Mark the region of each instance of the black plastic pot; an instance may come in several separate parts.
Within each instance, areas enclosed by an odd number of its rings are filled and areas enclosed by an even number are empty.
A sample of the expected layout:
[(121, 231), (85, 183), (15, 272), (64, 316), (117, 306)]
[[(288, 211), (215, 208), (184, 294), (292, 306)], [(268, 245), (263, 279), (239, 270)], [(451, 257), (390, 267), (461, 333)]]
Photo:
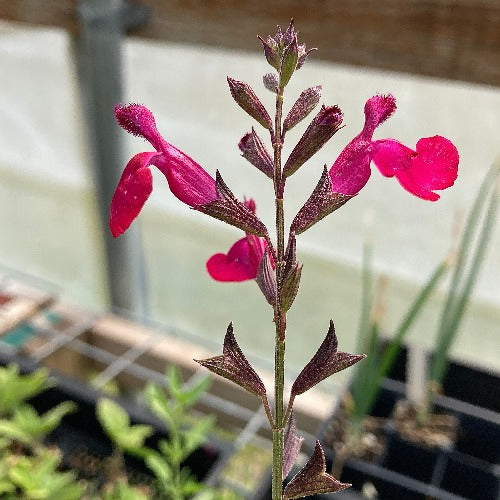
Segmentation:
[[(391, 425), (386, 426), (387, 436), (385, 453), (374, 463), (368, 463), (358, 460), (347, 460), (341, 480), (352, 483), (354, 488), (361, 491), (365, 483), (372, 483), (378, 493), (378, 498), (397, 499), (421, 499), (429, 498), (442, 499), (498, 500), (500, 493), (500, 414), (493, 409), (500, 407), (499, 377), (487, 372), (475, 369), (468, 371), (466, 366), (456, 363), (451, 365), (444, 388), (454, 395), (464, 397), (465, 402), (447, 395), (436, 398), (436, 412), (454, 415), (459, 421), (459, 431), (457, 441), (453, 447), (431, 449), (408, 442), (400, 437)], [(406, 349), (402, 353), (391, 373), (396, 379), (385, 379), (373, 412), (374, 416), (390, 417), (394, 404), (405, 396), (404, 367)], [(329, 424), (325, 422), (317, 433), (323, 445), (326, 430)], [(333, 453), (328, 447), (324, 446), (327, 459), (330, 464), (333, 459)], [(485, 390), (490, 391), (491, 398), (486, 397)]]
[[(44, 413), (61, 402), (71, 400), (77, 404), (77, 411), (64, 417), (60, 426), (46, 438), (49, 443), (57, 445), (62, 451), (64, 464), (76, 470), (84, 478), (99, 482), (104, 479), (101, 464), (104, 459), (111, 456), (113, 449), (112, 443), (102, 429), (95, 415), (95, 406), (98, 399), (105, 394), (77, 381), (57, 374), (53, 374), (57, 384), (29, 401), (39, 413)], [(229, 444), (212, 439), (208, 443), (196, 450), (186, 461), (184, 465), (188, 467), (198, 480), (213, 484), (221, 471), (230, 452)], [(155, 417), (143, 407), (129, 400), (114, 398), (128, 412), (132, 424), (145, 424), (153, 426), (155, 432), (145, 443), (155, 449), (160, 439), (168, 439), (168, 433), (162, 422)], [(125, 456), (125, 464), (131, 484), (143, 482), (147, 484), (152, 482), (152, 476), (141, 460), (130, 456)], [(17, 364), (23, 373), (33, 372), (38, 366), (33, 361), (23, 356), (13, 355), (0, 351), (0, 365)]]

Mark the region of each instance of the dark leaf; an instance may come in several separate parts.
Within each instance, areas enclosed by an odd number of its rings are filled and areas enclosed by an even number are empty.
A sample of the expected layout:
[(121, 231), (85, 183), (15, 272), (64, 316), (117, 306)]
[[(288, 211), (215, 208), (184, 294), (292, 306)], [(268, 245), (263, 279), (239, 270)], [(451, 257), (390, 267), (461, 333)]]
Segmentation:
[(218, 199), (207, 204), (197, 206), (196, 210), (200, 211), (217, 219), (221, 220), (246, 232), (258, 236), (266, 236), (267, 232), (267, 228), (254, 212), (243, 203), (239, 202), (224, 182), (218, 170), (216, 173), (216, 186)]
[(240, 349), (234, 336), (232, 323), (230, 323), (225, 336), (222, 355), (202, 360), (194, 360), (211, 371), (233, 382), (253, 394), (260, 397), (265, 397), (266, 393), (265, 386)]
[(285, 431), (282, 476), (283, 481), (287, 477), (295, 462), (300, 451), (303, 440), (303, 437), (298, 437), (297, 434), (296, 423), (294, 413), (292, 412)]
[(317, 441), (313, 455), (306, 464), (293, 478), (285, 488), (283, 496), (284, 500), (299, 498), (315, 494), (334, 493), (350, 487), (352, 484), (343, 483), (326, 473), (326, 466), (324, 454), (319, 441)]
[(340, 193), (334, 193), (332, 190), (331, 180), (327, 169), (325, 165), (322, 175), (318, 183), (310, 197), (296, 215), (291, 225), (291, 230), (298, 234), (302, 233), (328, 215), (342, 206), (356, 195), (348, 195)]
[(304, 393), (319, 382), (337, 372), (341, 371), (350, 366), (365, 358), (365, 355), (355, 355), (343, 352), (337, 352), (338, 343), (334, 327), (333, 321), (330, 321), (330, 326), (327, 334), (319, 349), (310, 361), (299, 374), (292, 387), (291, 394), (293, 396)]

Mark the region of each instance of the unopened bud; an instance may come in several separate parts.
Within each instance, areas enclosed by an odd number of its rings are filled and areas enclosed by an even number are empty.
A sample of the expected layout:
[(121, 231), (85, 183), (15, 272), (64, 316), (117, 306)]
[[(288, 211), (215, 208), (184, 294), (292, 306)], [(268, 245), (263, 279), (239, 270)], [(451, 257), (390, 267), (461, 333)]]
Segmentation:
[(302, 265), (296, 262), (292, 267), (289, 273), (285, 277), (283, 283), (281, 294), (281, 309), (284, 313), (289, 310), (294, 301), (299, 289), (302, 269)]
[(278, 71), (280, 68), (281, 60), (279, 52), (279, 48), (277, 42), (271, 37), (269, 35), (266, 42), (262, 37), (258, 36), (259, 39), (263, 45), (264, 53), (268, 63)]
[(319, 102), (321, 95), (322, 86), (318, 85), (307, 89), (302, 92), (299, 97), (290, 110), (285, 119), (283, 125), (283, 130), (287, 131), (291, 129), (308, 115), (316, 106)]
[(276, 93), (278, 89), (279, 83), (279, 78), (277, 74), (273, 73), (267, 73), (267, 74), (263, 76), (263, 82), (266, 89), (274, 93)]
[(230, 89), (231, 95), (238, 105), (258, 122), (266, 129), (272, 130), (272, 121), (267, 111), (252, 89), (247, 83), (227, 77), (227, 79)]
[(283, 169), (283, 174), (288, 177), (294, 173), (324, 145), (341, 127), (343, 116), (339, 106), (330, 106), (328, 107), (322, 106), (321, 110), (315, 117), (304, 133), (288, 158)]
[(272, 159), (263, 142), (259, 137), (253, 128), (251, 132), (246, 134), (240, 141), (238, 145), (243, 157), (253, 165), (269, 177), (273, 179), (274, 168)]
[(256, 278), (257, 283), (264, 296), (269, 304), (274, 307), (276, 303), (276, 277), (267, 248), (260, 262)]

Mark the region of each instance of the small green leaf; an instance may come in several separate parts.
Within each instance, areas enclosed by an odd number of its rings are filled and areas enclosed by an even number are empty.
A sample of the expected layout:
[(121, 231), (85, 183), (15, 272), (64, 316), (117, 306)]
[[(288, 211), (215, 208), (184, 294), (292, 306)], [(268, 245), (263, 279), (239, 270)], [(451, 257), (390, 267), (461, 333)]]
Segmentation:
[(101, 398), (97, 404), (96, 411), (98, 419), (106, 432), (118, 448), (133, 454), (144, 455), (148, 450), (141, 450), (144, 444), (145, 439), (153, 433), (153, 427), (146, 425), (130, 425), (130, 420), (128, 415), (122, 407), (112, 400)]
[(214, 425), (214, 418), (210, 416), (198, 421), (191, 427), (186, 430), (183, 436), (183, 447), (184, 455), (182, 461), (186, 458), (195, 450), (207, 440), (207, 436)]
[(193, 406), (199, 399), (210, 387), (212, 383), (210, 377), (206, 376), (196, 382), (193, 386), (189, 387), (183, 389), (182, 394), (182, 403), (187, 407)]
[(163, 390), (156, 384), (149, 383), (146, 388), (145, 395), (149, 407), (152, 412), (166, 424), (167, 428), (174, 428), (174, 418), (170, 404)]
[(22, 402), (42, 392), (51, 386), (52, 384), (48, 377), (48, 371), (45, 369), (40, 369), (30, 374), (20, 375), (19, 368), (15, 365), (10, 365), (7, 367), (0, 367), (0, 414), (7, 415), (11, 414)]

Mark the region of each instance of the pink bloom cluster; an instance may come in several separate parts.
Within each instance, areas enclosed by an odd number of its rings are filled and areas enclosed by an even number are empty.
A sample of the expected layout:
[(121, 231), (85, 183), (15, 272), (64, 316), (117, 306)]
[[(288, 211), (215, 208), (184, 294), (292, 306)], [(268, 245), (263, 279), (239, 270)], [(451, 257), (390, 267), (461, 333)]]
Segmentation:
[[(395, 177), (406, 190), (423, 199), (434, 201), (440, 197), (435, 191), (452, 186), (457, 176), (459, 156), (456, 148), (448, 139), (438, 136), (420, 139), (414, 151), (394, 139), (373, 140), (374, 130), (395, 112), (396, 104), (393, 96), (376, 95), (365, 103), (365, 123), (363, 129), (343, 150), (328, 172), (333, 192), (348, 195), (357, 194), (367, 182), (371, 174), (370, 165), (372, 161), (385, 177)], [(151, 111), (138, 103), (125, 106), (115, 106), (115, 114), (119, 124), (129, 133), (145, 138), (156, 151), (136, 154), (126, 165), (111, 202), (110, 227), (113, 236), (117, 237), (127, 229), (138, 214), (152, 191), (152, 177), (149, 167), (153, 164), (165, 175), (172, 193), (180, 200), (193, 208), (198, 208), (218, 200), (216, 181), (196, 162), (174, 146), (165, 141), (158, 131)], [(267, 245), (265, 238), (248, 233), (245, 237), (237, 241), (226, 254), (216, 254), (207, 261), (207, 269), (212, 278), (219, 281), (242, 281), (256, 278), (259, 266)], [(250, 199), (244, 205), (255, 214), (255, 203)]]

